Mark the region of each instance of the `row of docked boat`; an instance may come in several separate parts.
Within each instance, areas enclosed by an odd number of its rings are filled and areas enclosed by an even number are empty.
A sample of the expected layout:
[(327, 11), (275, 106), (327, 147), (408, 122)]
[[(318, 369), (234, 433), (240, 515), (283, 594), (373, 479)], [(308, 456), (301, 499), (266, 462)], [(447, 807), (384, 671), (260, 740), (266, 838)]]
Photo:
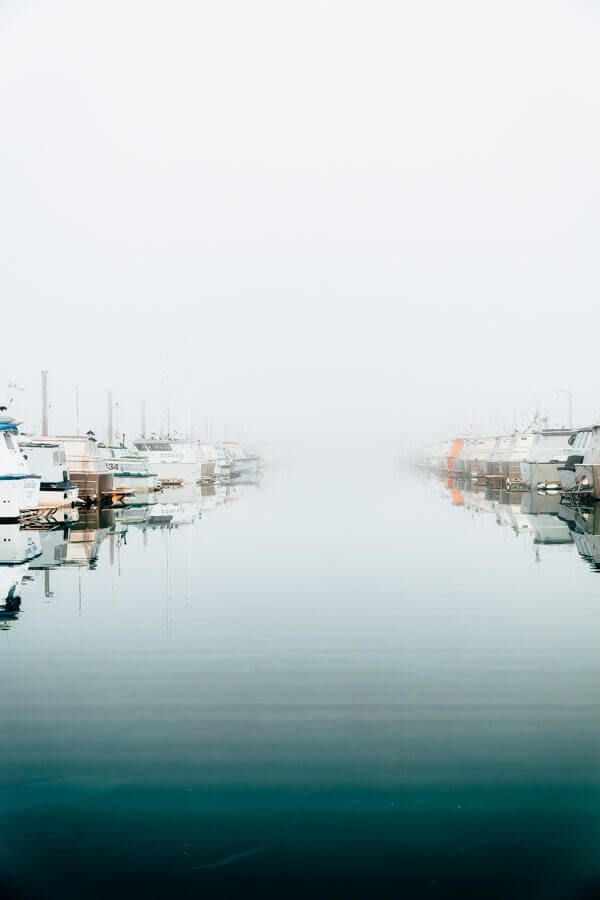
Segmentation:
[(140, 438), (131, 446), (99, 442), (91, 431), (84, 435), (37, 436), (20, 432), (20, 422), (2, 410), (0, 414), (0, 520), (13, 521), (34, 516), (44, 511), (68, 508), (78, 503), (106, 505), (146, 503), (148, 496), (167, 486), (181, 486), (215, 481), (228, 482), (244, 476), (251, 476), (261, 469), (263, 460), (257, 455), (247, 453), (239, 442), (229, 441), (214, 443), (177, 438)]
[(526, 430), (493, 436), (468, 436), (434, 443), (420, 455), (418, 463), (430, 470), (457, 479), (465, 479), (477, 484), (487, 484), (494, 487), (504, 487), (510, 490), (553, 490), (577, 496), (600, 499), (600, 424), (576, 429), (530, 427)]

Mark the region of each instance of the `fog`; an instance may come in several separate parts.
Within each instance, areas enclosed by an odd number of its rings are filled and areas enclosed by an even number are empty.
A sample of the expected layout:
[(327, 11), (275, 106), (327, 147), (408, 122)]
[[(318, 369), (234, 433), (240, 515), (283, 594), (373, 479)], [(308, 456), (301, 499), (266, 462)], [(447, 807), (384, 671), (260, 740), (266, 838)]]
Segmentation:
[(398, 2), (331, 0), (292, 2), (3, 2), (0, 7), (1, 331), (0, 392), (29, 427), (39, 428), (40, 370), (49, 370), (51, 431), (75, 430), (75, 387), (79, 388), (80, 428), (105, 433), (107, 388), (117, 401), (116, 426), (131, 436), (138, 431), (140, 400), (146, 399), (148, 430), (162, 428), (168, 395), (172, 427), (201, 432), (208, 416), (214, 434), (272, 443), (354, 441), (397, 446), (472, 428), (491, 431), (529, 421), (537, 403), (555, 422), (566, 423), (567, 401), (557, 389), (573, 389), (576, 423), (587, 423), (600, 415), (593, 341), (598, 323), (600, 13), (596, 2)]

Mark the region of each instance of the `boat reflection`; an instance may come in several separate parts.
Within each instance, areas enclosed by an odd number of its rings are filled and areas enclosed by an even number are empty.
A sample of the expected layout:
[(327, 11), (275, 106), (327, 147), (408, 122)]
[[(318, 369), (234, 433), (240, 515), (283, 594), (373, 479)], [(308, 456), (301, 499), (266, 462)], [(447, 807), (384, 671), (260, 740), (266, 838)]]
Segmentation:
[(40, 535), (36, 532), (20, 528), (18, 523), (0, 524), (0, 630), (7, 630), (11, 622), (17, 619), (21, 606), (21, 587), (30, 578), (28, 574), (31, 563), (42, 554)]
[[(459, 483), (452, 478), (445, 481), (445, 491), (454, 506), (462, 506), (473, 515), (492, 514), (497, 525), (518, 536), (529, 535), (533, 546), (567, 546), (575, 544), (588, 561), (597, 558), (600, 569), (600, 505), (584, 510), (563, 505), (560, 493), (510, 491), (506, 489), (473, 485), (463, 481)], [(597, 527), (599, 531), (597, 550), (593, 539), (597, 534), (592, 529)]]
[[(157, 494), (149, 495), (149, 504), (65, 509), (55, 516), (24, 526), (14, 523), (0, 524), (0, 630), (6, 630), (19, 614), (22, 602), (22, 586), (28, 582), (35, 583), (43, 572), (43, 595), (47, 600), (54, 596), (51, 589), (51, 572), (60, 568), (96, 570), (102, 555), (104, 543), (108, 542), (107, 563), (115, 563), (115, 551), (127, 546), (129, 531), (141, 530), (145, 544), (151, 531), (194, 527), (205, 514), (239, 500), (245, 489), (238, 479), (232, 484), (215, 483), (195, 484), (166, 488)], [(262, 479), (249, 477), (244, 479), (256, 487)]]
[(521, 506), (522, 511), (529, 519), (534, 544), (545, 545), (568, 545), (573, 543), (573, 537), (567, 524), (560, 516), (561, 497), (559, 493), (535, 492), (527, 492), (522, 495)]
[(600, 504), (595, 503), (585, 506), (571, 505), (563, 501), (559, 506), (559, 515), (561, 520), (569, 530), (575, 545), (580, 555), (589, 565), (593, 572), (600, 572)]

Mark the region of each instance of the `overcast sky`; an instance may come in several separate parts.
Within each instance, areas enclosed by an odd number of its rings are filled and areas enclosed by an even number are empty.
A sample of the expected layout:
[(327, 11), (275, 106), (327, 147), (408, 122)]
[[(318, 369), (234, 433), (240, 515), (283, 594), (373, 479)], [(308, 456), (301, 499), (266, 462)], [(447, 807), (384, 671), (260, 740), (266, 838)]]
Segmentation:
[(165, 367), (175, 427), (213, 417), (215, 429), (271, 441), (357, 435), (401, 442), (409, 435), (455, 433), (473, 427), (491, 430), (528, 419), (537, 401), (564, 424), (568, 402), (556, 389), (573, 388), (578, 423), (600, 416), (597, 370), (600, 150), (600, 8), (596, 2), (542, 0), (383, 2), (379, 0), (156, 2), (31, 2), (0, 2), (0, 267), (1, 319), (0, 391), (29, 425), (39, 426), (39, 371), (49, 369), (52, 431), (75, 430), (75, 385), (79, 385), (81, 426), (104, 432), (107, 388), (119, 402), (117, 425), (132, 435), (138, 428), (140, 399), (147, 399), (149, 427), (159, 428), (164, 417)]

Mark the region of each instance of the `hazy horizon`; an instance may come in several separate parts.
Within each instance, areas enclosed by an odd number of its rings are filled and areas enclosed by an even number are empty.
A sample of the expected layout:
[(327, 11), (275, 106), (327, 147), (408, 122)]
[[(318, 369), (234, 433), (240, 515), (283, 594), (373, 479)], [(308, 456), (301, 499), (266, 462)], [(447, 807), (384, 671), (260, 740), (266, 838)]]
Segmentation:
[(575, 423), (586, 424), (600, 413), (594, 390), (593, 359), (580, 345), (597, 322), (598, 166), (599, 12), (593, 3), (341, 3), (323, 3), (74, 3), (6, 2), (0, 6), (0, 163), (5, 177), (0, 227), (4, 335), (0, 391), (28, 427), (40, 428), (40, 370), (49, 370), (51, 432), (75, 430), (75, 385), (79, 388), (80, 428), (105, 433), (107, 389), (118, 404), (114, 425), (131, 437), (138, 432), (140, 401), (146, 399), (148, 431), (161, 429), (167, 370), (172, 427), (185, 432), (191, 417), (198, 433), (209, 416), (216, 434), (274, 443), (349, 440), (391, 445), (471, 430), (494, 431), (531, 420), (536, 403), (559, 425), (567, 422), (566, 387), (574, 392)]

